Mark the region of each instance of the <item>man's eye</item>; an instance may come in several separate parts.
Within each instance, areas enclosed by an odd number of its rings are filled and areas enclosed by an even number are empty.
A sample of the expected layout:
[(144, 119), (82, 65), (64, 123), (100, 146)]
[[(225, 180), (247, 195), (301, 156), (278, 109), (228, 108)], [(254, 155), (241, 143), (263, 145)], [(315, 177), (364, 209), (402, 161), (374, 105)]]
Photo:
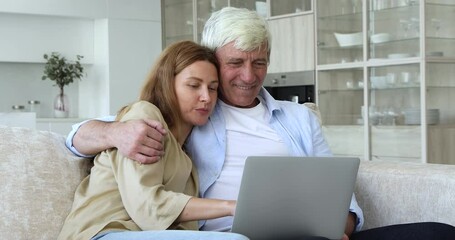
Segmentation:
[(230, 62), (227, 64), (235, 66), (239, 66), (243, 63), (241, 62)]
[(259, 68), (262, 68), (267, 66), (267, 63), (262, 61), (258, 62), (255, 62), (254, 65)]

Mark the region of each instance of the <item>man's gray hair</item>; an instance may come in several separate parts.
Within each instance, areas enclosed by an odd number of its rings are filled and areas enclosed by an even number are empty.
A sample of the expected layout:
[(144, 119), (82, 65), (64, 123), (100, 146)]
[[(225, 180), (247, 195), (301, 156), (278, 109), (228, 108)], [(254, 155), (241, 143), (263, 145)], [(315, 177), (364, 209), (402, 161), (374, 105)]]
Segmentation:
[(265, 42), (268, 52), (270, 55), (271, 41), (271, 37), (266, 20), (257, 14), (257, 12), (243, 8), (225, 7), (218, 11), (213, 13), (206, 23), (203, 30), (202, 35), (201, 44), (213, 50), (220, 48), (229, 43), (234, 41), (234, 47), (239, 50), (244, 51), (251, 51), (260, 49)]

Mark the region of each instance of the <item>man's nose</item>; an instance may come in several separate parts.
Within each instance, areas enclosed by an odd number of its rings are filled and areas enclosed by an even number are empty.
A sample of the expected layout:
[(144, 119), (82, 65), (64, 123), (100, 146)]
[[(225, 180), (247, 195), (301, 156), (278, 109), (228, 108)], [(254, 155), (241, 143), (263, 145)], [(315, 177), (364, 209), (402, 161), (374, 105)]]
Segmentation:
[(252, 64), (245, 64), (242, 69), (241, 72), (241, 80), (245, 81), (250, 82), (254, 81), (255, 77), (255, 73)]

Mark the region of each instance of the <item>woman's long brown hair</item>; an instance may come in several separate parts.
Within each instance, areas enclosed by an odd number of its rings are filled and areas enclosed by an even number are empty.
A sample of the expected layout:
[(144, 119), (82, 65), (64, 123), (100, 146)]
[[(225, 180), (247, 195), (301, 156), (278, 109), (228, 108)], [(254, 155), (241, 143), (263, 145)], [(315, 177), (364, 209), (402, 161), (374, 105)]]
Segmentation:
[[(197, 61), (207, 61), (211, 63), (219, 70), (218, 62), (213, 51), (209, 49), (191, 41), (180, 41), (169, 46), (163, 51), (154, 65), (146, 80), (144, 85), (141, 90), (139, 100), (142, 100), (150, 102), (159, 108), (169, 128), (176, 128), (179, 134), (179, 123), (183, 121), (180, 110), (175, 91), (175, 76), (187, 67)], [(120, 119), (125, 112), (130, 108), (128, 106), (121, 109), (116, 119)], [(178, 139), (179, 139), (179, 136), (174, 136)]]

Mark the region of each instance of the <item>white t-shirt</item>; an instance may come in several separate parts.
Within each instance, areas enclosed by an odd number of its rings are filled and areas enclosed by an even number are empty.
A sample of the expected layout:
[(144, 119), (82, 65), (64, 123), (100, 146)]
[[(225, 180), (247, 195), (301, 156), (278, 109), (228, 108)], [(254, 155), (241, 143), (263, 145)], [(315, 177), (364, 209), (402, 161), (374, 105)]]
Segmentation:
[[(226, 122), (226, 137), (227, 137), (225, 161), (220, 176), (212, 186), (207, 191), (205, 197), (208, 198), (232, 200), (236, 200), (238, 195), (242, 175), (246, 157), (251, 156), (289, 155), (289, 152), (285, 144), (275, 131), (267, 124), (268, 112), (265, 106), (260, 98), (261, 103), (252, 108), (239, 108), (228, 105), (220, 101), (222, 111)], [(232, 224), (233, 217), (224, 217), (207, 221), (201, 230), (208, 231), (230, 231)]]

